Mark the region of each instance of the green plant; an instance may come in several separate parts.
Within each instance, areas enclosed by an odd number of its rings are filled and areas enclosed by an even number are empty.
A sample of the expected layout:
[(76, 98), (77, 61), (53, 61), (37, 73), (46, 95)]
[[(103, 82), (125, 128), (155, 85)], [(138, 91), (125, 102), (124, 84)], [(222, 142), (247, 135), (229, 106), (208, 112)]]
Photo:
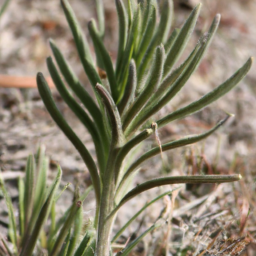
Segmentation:
[[(136, 159), (129, 155), (129, 162), (126, 157), (131, 151), (159, 129), (169, 123), (198, 111), (224, 95), (230, 90), (244, 77), (251, 67), (252, 62), (251, 58), (233, 75), (222, 84), (198, 100), (165, 116), (159, 120), (155, 120), (155, 114), (167, 104), (181, 89), (198, 66), (216, 31), (220, 20), (220, 15), (216, 15), (207, 34), (202, 36), (194, 49), (187, 58), (178, 68), (174, 68), (187, 43), (194, 28), (202, 4), (196, 6), (180, 30), (176, 29), (168, 37), (171, 27), (172, 11), (172, 0), (163, 0), (159, 7), (161, 14), (159, 23), (157, 23), (158, 8), (155, 0), (138, 1), (134, 0), (116, 0), (116, 5), (119, 22), (119, 38), (118, 53), (115, 68), (106, 48), (103, 43), (104, 31), (104, 25), (102, 1), (96, 1), (98, 13), (99, 29), (93, 19), (88, 24), (88, 30), (93, 43), (97, 60), (95, 65), (87, 40), (82, 34), (81, 29), (67, 0), (61, 0), (61, 4), (72, 32), (80, 59), (95, 94), (96, 101), (91, 97), (75, 75), (54, 42), (50, 39), (50, 45), (58, 67), (67, 84), (64, 83), (51, 57), (47, 58), (47, 65), (52, 78), (59, 92), (69, 107), (73, 111), (90, 134), (94, 143), (97, 161), (94, 160), (91, 154), (58, 110), (56, 106), (46, 81), (40, 72), (37, 76), (37, 81), (39, 92), (49, 113), (60, 128), (77, 149), (90, 172), (96, 200), (96, 212), (94, 220), (94, 226), (97, 237), (88, 231), (74, 255), (86, 255), (108, 256), (112, 254), (111, 245), (111, 232), (118, 209), (129, 200), (146, 190), (163, 185), (181, 183), (216, 183), (238, 181), (241, 175), (216, 175), (165, 177), (147, 181), (128, 191), (129, 186), (136, 171), (142, 163), (152, 157), (165, 151), (200, 141), (216, 131), (227, 119), (223, 120), (210, 130), (202, 134), (188, 137), (167, 143), (162, 145), (158, 140), (158, 146), (153, 148)], [(49, 255), (73, 255), (68, 253), (70, 245), (76, 246), (72, 241), (70, 227), (71, 219), (67, 219), (53, 247), (49, 248)], [(129, 244), (117, 255), (127, 255), (135, 244), (148, 232), (165, 222), (160, 220), (144, 233), (140, 238)], [(35, 245), (30, 243), (28, 247), (24, 247), (21, 255), (31, 255)], [(96, 66), (106, 71), (106, 77), (101, 77), (96, 70)], [(61, 248), (61, 242), (65, 239), (66, 245)], [(77, 98), (82, 102), (82, 108)]]
[[(225, 120), (209, 131), (203, 134), (175, 141), (156, 147), (145, 153), (129, 165), (125, 165), (125, 158), (131, 150), (160, 128), (174, 120), (182, 118), (199, 110), (221, 97), (231, 89), (243, 78), (250, 68), (252, 62), (251, 58), (231, 77), (217, 88), (200, 99), (188, 105), (169, 114), (163, 118), (154, 122), (150, 125), (146, 123), (177, 94), (198, 66), (219, 24), (220, 15), (216, 16), (207, 34), (203, 36), (183, 64), (172, 70), (188, 41), (195, 25), (201, 5), (196, 6), (180, 30), (174, 30), (168, 38), (171, 25), (172, 13), (172, 1), (168, 0), (162, 1), (160, 22), (156, 23), (157, 11), (156, 2), (152, 0), (136, 2), (131, 0), (124, 3), (120, 0), (116, 0), (116, 5), (119, 21), (119, 40), (118, 53), (115, 68), (103, 43), (103, 34), (97, 30), (95, 21), (91, 20), (88, 24), (88, 28), (94, 47), (98, 66), (106, 72), (107, 79), (101, 78), (97, 72), (87, 41), (83, 36), (81, 30), (70, 6), (67, 1), (63, 0), (61, 4), (72, 32), (81, 62), (94, 90), (98, 105), (89, 95), (73, 73), (54, 42), (50, 39), (50, 45), (59, 69), (71, 90), (81, 101), (86, 109), (82, 108), (66, 87), (50, 56), (47, 60), (48, 69), (59, 92), (67, 104), (74, 112), (90, 133), (94, 142), (97, 158), (97, 165), (88, 150), (64, 119), (56, 107), (43, 75), (39, 73), (37, 77), (39, 91), (47, 109), (57, 124), (78, 150), (90, 172), (96, 197), (96, 203), (95, 228), (97, 232), (95, 255), (109, 255), (111, 250), (110, 241), (110, 235), (117, 210), (128, 200), (148, 189), (166, 184), (181, 183), (209, 183), (234, 181), (240, 179), (238, 175), (224, 176), (196, 176), (168, 177), (148, 181), (127, 192), (127, 183), (131, 182), (130, 177), (142, 162), (163, 151), (190, 144), (205, 138), (217, 129)], [(147, 128), (138, 133), (145, 122)], [(100, 26), (102, 31), (102, 17), (100, 16)], [(121, 251), (124, 255), (128, 248)]]
[[(79, 235), (83, 225), (82, 214), (82, 203), (92, 189), (90, 186), (80, 197), (78, 189), (74, 192), (74, 199), (72, 205), (66, 211), (63, 216), (56, 223), (56, 218), (55, 205), (62, 193), (58, 191), (62, 172), (59, 166), (56, 177), (50, 186), (47, 183), (47, 176), (49, 160), (45, 155), (45, 149), (42, 145), (35, 156), (30, 155), (27, 160), (25, 179), (20, 178), (18, 183), (19, 191), (19, 217), (17, 223), (15, 217), (13, 204), (0, 175), (0, 189), (3, 193), (8, 208), (9, 222), (9, 237), (12, 244), (12, 249), (1, 236), (0, 238), (3, 249), (0, 245), (0, 256), (10, 256), (15, 255), (26, 256), (34, 254), (41, 255), (42, 251), (46, 249), (53, 255), (57, 255), (62, 245), (64, 240), (68, 234), (72, 234), (72, 239), (70, 239), (69, 254), (65, 255), (72, 255), (76, 250), (75, 246), (78, 242)], [(47, 226), (45, 223), (50, 214), (51, 224), (50, 228), (47, 232)]]

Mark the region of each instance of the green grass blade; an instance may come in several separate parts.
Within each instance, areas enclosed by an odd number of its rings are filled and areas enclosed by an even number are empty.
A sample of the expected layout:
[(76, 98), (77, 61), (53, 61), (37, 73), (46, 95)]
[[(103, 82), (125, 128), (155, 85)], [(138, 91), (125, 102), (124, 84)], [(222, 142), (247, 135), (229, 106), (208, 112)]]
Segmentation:
[(37, 83), (39, 92), (46, 107), (53, 119), (67, 137), (72, 143), (76, 149), (77, 149), (86, 165), (91, 175), (92, 182), (95, 190), (97, 205), (100, 201), (100, 179), (98, 173), (97, 168), (93, 159), (91, 155), (85, 146), (71, 128), (61, 114), (59, 110), (58, 110), (54, 101), (47, 83), (42, 74), (43, 73), (38, 73), (37, 78)]
[[(229, 117), (228, 115), (226, 118), (222, 120), (215, 126), (211, 129), (204, 133), (197, 135), (184, 137), (184, 138), (177, 140), (161, 145), (162, 151), (162, 152), (176, 148), (184, 146), (195, 143), (206, 138), (214, 132), (221, 126), (226, 122)], [(125, 182), (128, 178), (140, 165), (142, 163), (148, 159), (156, 155), (161, 153), (161, 150), (159, 146), (152, 149), (145, 153), (132, 163), (126, 172), (120, 183), (118, 188), (117, 191), (119, 191)]]
[(91, 238), (94, 237), (95, 237), (95, 231), (92, 236), (91, 231), (87, 231), (87, 232), (83, 238), (74, 255), (75, 256), (80, 256), (84, 255), (85, 251), (87, 250), (88, 246), (90, 243)]
[(24, 201), (25, 189), (24, 180), (20, 178), (19, 179), (18, 183), (19, 197), (19, 223), (20, 233), (21, 239), (23, 239), (24, 231), (25, 216)]
[(20, 256), (30, 256), (32, 255), (41, 230), (49, 214), (49, 212), (51, 208), (52, 201), (54, 200), (55, 193), (59, 185), (61, 179), (62, 173), (62, 172), (59, 166), (58, 168), (58, 172), (52, 186), (49, 194), (41, 210), (31, 236), (27, 237), (25, 245), (22, 249)]
[[(56, 236), (58, 232), (59, 232), (61, 228), (64, 224), (66, 220), (68, 215), (69, 215), (71, 208), (72, 207), (69, 207), (58, 221), (55, 226), (54, 230), (51, 231), (48, 237), (48, 249), (51, 250), (52, 250), (54, 243), (56, 240)], [(93, 186), (89, 186), (80, 197), (80, 201), (83, 202), (87, 197), (89, 193), (93, 190)]]
[(130, 255), (131, 252), (134, 247), (148, 234), (157, 228), (158, 228), (166, 224), (166, 221), (162, 219), (158, 219), (160, 220), (157, 220), (155, 224), (154, 224), (140, 235), (140, 236), (130, 243), (121, 251), (116, 254), (116, 256), (126, 256)]
[(134, 61), (135, 60), (131, 60), (129, 71), (129, 74), (126, 86), (125, 87), (125, 92), (121, 101), (119, 102), (118, 107), (119, 112), (121, 116), (126, 110), (133, 102), (135, 97), (135, 92), (137, 84), (137, 80), (136, 65)]
[[(39, 176), (37, 180), (38, 186), (41, 186), (42, 184), (41, 191), (40, 189), (41, 194), (39, 194), (37, 199), (34, 199), (34, 201), (33, 212), (29, 221), (28, 228), (27, 228), (25, 236), (29, 236), (34, 228), (36, 222), (40, 212), (45, 202), (47, 193), (46, 179), (47, 178), (46, 173), (48, 169), (49, 163), (49, 159), (45, 158), (44, 157), (43, 162), (41, 165), (42, 170), (42, 175)], [(42, 180), (39, 179), (42, 178)], [(43, 185), (44, 183), (44, 187)]]
[(121, 60), (125, 50), (126, 42), (127, 44), (128, 32), (128, 28), (129, 24), (128, 17), (124, 4), (122, 0), (115, 0), (118, 17), (119, 27), (119, 39), (118, 52), (117, 57), (116, 66), (120, 66)]
[(160, 195), (144, 205), (137, 213), (130, 218), (116, 234), (113, 238), (111, 242), (113, 243), (113, 242), (117, 240), (117, 239), (131, 223), (144, 211), (151, 205), (160, 199), (167, 195), (169, 195), (173, 192), (171, 191), (167, 191), (169, 192), (166, 192)]
[(105, 165), (105, 156), (104, 151), (102, 145), (103, 144), (98, 130), (95, 124), (84, 110), (79, 104), (71, 95), (67, 89), (58, 73), (58, 72), (50, 56), (47, 59), (47, 63), (48, 69), (55, 85), (63, 99), (69, 107), (86, 128), (92, 137), (95, 146), (97, 157), (98, 162), (100, 169), (101, 172), (103, 172)]
[(44, 192), (46, 185), (47, 172), (48, 166), (43, 165), (46, 158), (45, 153), (45, 146), (41, 145), (39, 147), (35, 156), (35, 160), (36, 170), (35, 176), (36, 184), (36, 188), (35, 203), (40, 196), (42, 192)]
[(83, 104), (88, 111), (97, 126), (98, 129), (101, 133), (103, 145), (106, 152), (108, 151), (109, 143), (106, 130), (102, 128), (106, 126), (104, 126), (104, 124), (102, 114), (95, 102), (86, 90), (79, 81), (79, 80), (72, 70), (71, 68), (66, 61), (63, 55), (56, 45), (53, 40), (50, 40), (50, 46), (54, 55), (56, 61), (60, 70), (68, 85), (73, 91)]
[(89, 242), (89, 243), (85, 249), (84, 254), (83, 252), (82, 256), (95, 256), (96, 246), (96, 240), (95, 235), (93, 238), (92, 236)]
[(56, 228), (56, 198), (55, 198), (52, 203), (50, 215), (51, 221), (50, 230), (49, 235), (53, 233)]
[(112, 62), (110, 57), (102, 41), (102, 40), (98, 34), (96, 29), (96, 25), (94, 20), (91, 20), (88, 24), (88, 26), (89, 32), (93, 42), (95, 51), (96, 53), (97, 59), (101, 65), (99, 66), (106, 71), (108, 80), (110, 85), (112, 95), (115, 102), (117, 101), (118, 97), (119, 97), (118, 92), (117, 84)]
[(163, 107), (181, 90), (198, 66), (214, 35), (217, 29), (220, 19), (220, 15), (217, 15), (214, 19), (212, 24), (207, 34), (201, 38), (201, 42), (198, 44), (196, 46), (185, 62), (177, 69), (165, 78), (157, 91), (151, 98), (148, 103), (145, 107), (144, 111), (137, 116), (133, 121), (133, 125), (127, 133), (129, 134), (135, 130), (142, 124), (151, 116), (157, 112)]
[(131, 107), (128, 111), (125, 117), (124, 116), (123, 127), (124, 131), (132, 121), (146, 103), (150, 97), (157, 89), (161, 81), (163, 69), (164, 60), (165, 56), (164, 49), (163, 45), (162, 45), (156, 48), (156, 50), (155, 57), (150, 74), (143, 90), (137, 98)]
[(76, 247), (81, 233), (83, 225), (83, 209), (82, 204), (80, 208), (79, 208), (77, 213), (75, 217), (74, 224), (74, 229), (72, 235), (72, 236), (68, 250), (67, 255), (68, 256), (73, 256)]
[(35, 209), (39, 208), (39, 212), (44, 202), (46, 193), (46, 189), (47, 173), (49, 164), (49, 160), (45, 155), (45, 148), (44, 146), (40, 146), (35, 157), (36, 163), (36, 185), (35, 187), (36, 191), (34, 201), (34, 209)]
[(164, 77), (168, 74), (179, 58), (183, 51), (189, 39), (194, 28), (200, 11), (201, 5), (202, 4), (198, 4), (194, 9), (190, 15), (181, 29), (177, 37), (173, 46), (167, 56), (164, 68), (164, 73), (163, 77)]
[(176, 111), (157, 121), (158, 126), (159, 128), (165, 125), (174, 120), (179, 119), (196, 112), (200, 110), (218, 99), (227, 93), (241, 81), (251, 68), (253, 59), (249, 58), (247, 62), (234, 74), (222, 84), (198, 100)]
[(49, 256), (56, 256), (59, 252), (66, 237), (72, 225), (81, 206), (81, 201), (77, 201), (77, 194), (75, 197), (75, 200), (71, 208), (68, 216), (65, 222), (64, 223), (63, 227), (62, 227), (54, 245), (52, 251), (51, 251)]
[(2, 190), (5, 201), (8, 209), (9, 223), (8, 230), (9, 236), (14, 247), (14, 251), (16, 254), (18, 245), (17, 242), (18, 242), (17, 237), (17, 230), (15, 218), (13, 206), (11, 199), (5, 187), (4, 182), (1, 176), (1, 172), (0, 175), (0, 189)]
[(25, 218), (25, 222), (24, 226), (26, 230), (27, 229), (32, 215), (34, 205), (35, 185), (35, 164), (34, 157), (33, 155), (29, 155), (26, 166), (25, 183), (25, 193), (24, 200)]
[(57, 255), (60, 256), (67, 256), (68, 251), (70, 243), (71, 231), (72, 230), (69, 230), (68, 235), (67, 235), (62, 247), (62, 248), (59, 254)]

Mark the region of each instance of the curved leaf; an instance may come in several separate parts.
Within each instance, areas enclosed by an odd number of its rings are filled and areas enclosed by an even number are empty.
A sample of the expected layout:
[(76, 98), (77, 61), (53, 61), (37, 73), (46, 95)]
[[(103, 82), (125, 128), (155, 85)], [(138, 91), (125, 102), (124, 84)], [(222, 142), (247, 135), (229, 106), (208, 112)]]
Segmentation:
[(102, 145), (103, 143), (101, 139), (99, 131), (95, 124), (84, 110), (79, 104), (71, 95), (67, 89), (58, 73), (58, 72), (50, 56), (47, 59), (47, 63), (48, 69), (55, 85), (63, 99), (69, 107), (74, 113), (77, 117), (87, 129), (92, 137), (95, 146), (99, 167), (101, 172), (103, 172), (105, 165), (105, 157)]
[(166, 58), (164, 69), (164, 73), (163, 77), (165, 77), (170, 71), (182, 53), (194, 29), (201, 7), (202, 4), (198, 4), (191, 13), (190, 15), (179, 32), (178, 36), (177, 37), (173, 46), (169, 52)]
[(123, 185), (123, 184), (130, 175), (137, 169), (139, 165), (148, 159), (162, 152), (187, 145), (192, 144), (206, 138), (214, 132), (222, 125), (226, 122), (229, 117), (228, 115), (224, 120), (222, 120), (215, 126), (211, 129), (204, 133), (197, 135), (184, 137), (184, 138), (177, 140), (161, 145), (161, 150), (159, 146), (154, 148), (150, 150), (144, 154), (131, 164), (131, 165), (126, 172), (120, 183), (117, 192)]
[(97, 203), (101, 202), (100, 201), (100, 179), (98, 173), (97, 168), (93, 159), (89, 152), (85, 146), (71, 128), (66, 121), (57, 108), (51, 94), (50, 90), (46, 81), (42, 73), (37, 73), (37, 83), (39, 92), (42, 99), (48, 111), (53, 119), (59, 127), (76, 148), (87, 166), (89, 171), (91, 175), (92, 181), (95, 191)]
[(89, 32), (93, 41), (94, 46), (98, 62), (100, 67), (104, 69), (106, 71), (108, 80), (110, 85), (112, 96), (115, 102), (117, 101), (118, 97), (117, 84), (114, 71), (112, 62), (110, 57), (100, 37), (97, 32), (95, 22), (96, 21), (92, 20), (88, 23), (88, 26)]
[(174, 120), (179, 119), (196, 112), (200, 110), (218, 99), (224, 95), (228, 92), (240, 82), (248, 72), (250, 69), (252, 65), (253, 58), (249, 58), (247, 62), (234, 74), (222, 84), (218, 87), (202, 97), (202, 98), (172, 113), (157, 121), (158, 127), (162, 127), (170, 122)]

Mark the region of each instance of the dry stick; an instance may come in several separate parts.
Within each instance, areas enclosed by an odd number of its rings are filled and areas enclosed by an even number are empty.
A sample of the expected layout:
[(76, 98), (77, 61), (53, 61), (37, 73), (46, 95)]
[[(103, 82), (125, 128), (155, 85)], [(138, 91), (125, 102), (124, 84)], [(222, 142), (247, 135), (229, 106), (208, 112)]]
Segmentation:
[[(36, 77), (31, 76), (20, 76), (4, 75), (0, 74), (0, 88), (37, 88)], [(48, 84), (50, 88), (54, 88), (55, 87), (53, 82), (51, 78), (49, 77), (47, 78), (46, 79)]]
[(152, 121), (151, 127), (153, 130), (155, 134), (155, 138), (157, 143), (159, 147), (162, 160), (163, 160), (163, 158), (162, 145), (160, 140), (158, 131), (158, 127), (157, 123), (153, 122)]

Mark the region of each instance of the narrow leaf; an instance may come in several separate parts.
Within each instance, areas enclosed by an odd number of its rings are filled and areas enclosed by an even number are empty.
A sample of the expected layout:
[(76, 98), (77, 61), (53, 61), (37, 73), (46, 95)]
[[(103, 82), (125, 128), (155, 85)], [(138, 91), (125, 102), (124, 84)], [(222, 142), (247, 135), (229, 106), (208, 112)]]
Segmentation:
[[(188, 80), (193, 73), (199, 65), (201, 60), (211, 41), (217, 29), (220, 19), (220, 15), (217, 15), (214, 19), (208, 33), (201, 38), (199, 43), (196, 46), (185, 62), (177, 69), (165, 78), (157, 91), (151, 98), (145, 108), (143, 112), (138, 115), (133, 122), (133, 127), (130, 127), (130, 131), (126, 133), (130, 133), (137, 129), (140, 125), (144, 123), (147, 119), (158, 111), (163, 107), (181, 90)], [(169, 85), (172, 85), (168, 88), (168, 87)]]
[(90, 49), (87, 41), (83, 35), (80, 26), (70, 5), (67, 0), (61, 0), (61, 4), (73, 35), (77, 50), (78, 50), (78, 54), (81, 61), (84, 69), (89, 79), (93, 89), (94, 91), (96, 83), (101, 83), (101, 80), (97, 72), (94, 67), (93, 63)]
[(166, 58), (163, 77), (164, 77), (168, 74), (179, 58), (183, 51), (194, 29), (199, 13), (201, 8), (201, 4), (198, 4), (194, 9), (186, 21), (181, 29), (173, 46), (168, 54)]
[(24, 204), (25, 214), (25, 229), (27, 229), (30, 221), (33, 210), (34, 203), (35, 187), (35, 164), (34, 157), (33, 155), (29, 155), (26, 166), (25, 185), (25, 193), (24, 200), (25, 206)]
[(181, 77), (186, 70), (190, 68), (190, 64), (198, 59), (199, 56), (197, 56), (201, 46), (199, 42), (194, 49), (185, 61), (175, 70), (168, 76), (164, 79), (155, 94), (153, 95), (152, 96), (147, 105), (147, 107), (156, 105), (159, 101), (164, 95), (166, 93), (170, 90), (174, 91), (173, 86), (174, 87), (178, 88), (174, 92), (181, 90), (179, 89), (182, 88), (183, 84), (179, 83), (177, 83), (179, 77)]
[(184, 138), (177, 140), (161, 145), (161, 149), (160, 150), (159, 146), (152, 149), (147, 152), (141, 156), (135, 161), (132, 163), (126, 172), (122, 180), (119, 185), (118, 190), (122, 187), (123, 184), (130, 175), (137, 169), (139, 165), (148, 159), (162, 152), (176, 148), (181, 147), (198, 142), (199, 141), (206, 138), (214, 132), (222, 125), (226, 122), (229, 117), (228, 115), (224, 120), (222, 120), (215, 126), (211, 129), (204, 133), (197, 135), (184, 137)]
[(176, 176), (160, 178), (151, 180), (138, 185), (127, 193), (116, 207), (111, 213), (109, 216), (111, 216), (115, 213), (116, 213), (118, 209), (128, 201), (135, 197), (143, 192), (153, 188), (165, 185), (178, 184), (194, 184), (215, 183), (222, 183), (238, 181), (243, 177), (240, 175), (235, 174), (233, 175), (205, 175), (183, 176)]
[[(72, 8), (67, 0), (61, 0), (61, 5), (66, 17), (68, 23), (73, 35), (77, 48), (80, 58), (86, 58), (86, 59), (89, 63), (93, 64), (91, 53), (88, 43), (82, 32), (81, 28), (72, 9)], [(97, 0), (99, 1), (101, 0)]]
[(79, 152), (89, 171), (90, 172), (92, 181), (95, 191), (97, 203), (99, 203), (100, 199), (100, 181), (96, 165), (91, 155), (87, 149), (78, 137), (67, 123), (57, 108), (53, 99), (47, 83), (42, 73), (38, 73), (37, 78), (37, 83), (39, 92), (46, 107), (52, 118), (78, 151)]
[(18, 185), (19, 195), (19, 219), (20, 235), (23, 240), (24, 231), (25, 217), (24, 201), (25, 189), (24, 180), (20, 178), (19, 179)]
[(192, 73), (195, 69), (201, 57), (201, 52), (203, 49), (199, 43), (197, 45), (184, 63), (177, 69), (163, 80), (157, 91), (153, 94), (149, 100), (143, 111), (138, 114), (133, 121), (132, 125), (126, 130), (126, 135), (132, 134), (136, 129), (153, 115), (159, 111), (162, 108), (180, 91), (187, 81)]
[(54, 200), (55, 193), (59, 185), (62, 174), (60, 167), (58, 167), (58, 172), (47, 199), (44, 204), (41, 210), (39, 215), (33, 231), (31, 235), (32, 236), (26, 237), (26, 241), (25, 245), (22, 249), (20, 256), (30, 256), (32, 255), (41, 230), (49, 214), (49, 212), (51, 208), (52, 201)]
[(95, 232), (94, 232), (90, 230), (88, 230), (83, 238), (83, 239), (80, 244), (75, 253), (74, 256), (80, 256), (87, 255), (85, 254), (88, 249), (89, 246), (87, 245), (90, 245), (93, 239), (95, 239)]
[(15, 218), (13, 206), (11, 199), (5, 187), (4, 182), (1, 176), (1, 172), (0, 175), (0, 188), (2, 191), (8, 210), (9, 223), (8, 230), (9, 235), (12, 243), (14, 247), (14, 251), (16, 254), (18, 245), (17, 242), (18, 242), (17, 237), (17, 230)]
[(170, 30), (173, 16), (173, 1), (171, 0), (165, 0), (162, 5), (161, 8), (161, 13), (160, 20), (157, 31), (154, 37), (155, 37), (154, 40), (156, 40), (155, 45), (157, 45), (161, 43), (165, 44), (167, 40), (168, 35)]
[(70, 243), (68, 250), (67, 256), (73, 256), (74, 254), (75, 249), (77, 245), (79, 239), (83, 226), (83, 209), (82, 204), (80, 208), (79, 208), (77, 213), (75, 217), (74, 224), (74, 229), (72, 233), (72, 235)]
[[(56, 239), (56, 236), (58, 232), (59, 232), (61, 228), (64, 224), (66, 220), (70, 213), (72, 207), (73, 206), (69, 207), (58, 221), (56, 224), (55, 228), (49, 235), (48, 240), (48, 244), (50, 244), (49, 249), (52, 250), (53, 246), (53, 240), (55, 243)], [(93, 190), (93, 187), (91, 186), (89, 187), (88, 187), (80, 197), (79, 199), (83, 204), (83, 202), (87, 197), (89, 193)]]
[(75, 201), (72, 206), (69, 214), (58, 236), (54, 246), (50, 254), (50, 256), (56, 256), (60, 250), (65, 239), (75, 219), (77, 213), (81, 206), (81, 201), (77, 201), (77, 199), (75, 199)]
[(149, 45), (141, 63), (138, 70), (138, 80), (139, 84), (142, 83), (145, 78), (146, 72), (148, 68), (151, 61), (152, 57), (153, 56), (155, 47), (156, 47), (162, 43), (165, 43), (167, 35), (168, 35), (170, 28), (172, 16), (172, 6), (173, 4), (171, 0), (165, 0), (163, 4), (160, 20), (160, 21), (154, 36)]
[(175, 41), (179, 33), (180, 29), (176, 28), (177, 29), (174, 29), (167, 41), (164, 45), (166, 54), (168, 54), (174, 44)]
[(98, 164), (99, 162), (100, 171), (103, 172), (105, 164), (105, 157), (102, 145), (103, 144), (98, 130), (95, 124), (84, 110), (79, 104), (71, 95), (67, 89), (58, 73), (58, 72), (50, 56), (47, 59), (47, 63), (48, 69), (53, 80), (60, 94), (66, 103), (82, 123), (85, 126), (92, 137), (95, 147), (97, 156)]
[(101, 38), (105, 37), (104, 36), (105, 30), (105, 20), (104, 9), (103, 0), (96, 0), (95, 3), (96, 1), (96, 6), (98, 22), (98, 32)]
[(68, 85), (73, 91), (83, 104), (88, 111), (97, 126), (98, 130), (101, 132), (102, 140), (106, 153), (109, 145), (108, 142), (109, 142), (107, 136), (106, 129), (103, 129), (104, 125), (102, 114), (95, 102), (86, 90), (79, 81), (79, 80), (72, 70), (71, 68), (65, 60), (64, 56), (63, 55), (56, 45), (53, 40), (50, 39), (49, 42), (56, 61), (60, 70)]
[(122, 164), (123, 161), (128, 153), (137, 145), (143, 141), (147, 138), (153, 133), (153, 129), (147, 129), (142, 132), (126, 143), (120, 150), (116, 158), (115, 169), (115, 180), (118, 181), (119, 181), (119, 177)]
[(137, 80), (136, 67), (134, 60), (131, 60), (129, 71), (129, 74), (126, 86), (125, 87), (125, 91), (122, 100), (119, 102), (118, 107), (119, 112), (121, 116), (131, 104), (134, 100), (135, 96), (135, 92), (137, 84)]
[(70, 240), (71, 234), (71, 230), (69, 230), (68, 235), (67, 235), (62, 247), (62, 248), (59, 254), (57, 255), (60, 256), (67, 256), (68, 248), (69, 250)]
[[(46, 199), (47, 192), (46, 188), (46, 180), (47, 176), (46, 175), (48, 168), (49, 163), (49, 159), (45, 158), (41, 160), (44, 161), (39, 165), (41, 170), (41, 172), (37, 179), (36, 189), (36, 192), (41, 192), (41, 194), (36, 194), (37, 198), (35, 198), (34, 202), (33, 213), (29, 221), (28, 228), (27, 228), (25, 236), (29, 236), (31, 233), (34, 227), (37, 220), (39, 214)], [(38, 191), (37, 189), (37, 188), (41, 189)]]
[(131, 61), (135, 45), (139, 30), (139, 28), (137, 25), (139, 22), (141, 18), (141, 9), (137, 7), (137, 10), (133, 19), (132, 26), (130, 29), (129, 36), (128, 34), (128, 39), (124, 53), (122, 57), (122, 59), (119, 66), (116, 66), (116, 74), (118, 87), (120, 99), (116, 102), (118, 103), (123, 95), (127, 81), (129, 70), (130, 61)]
[(136, 57), (135, 55), (136, 65), (138, 66), (140, 65), (143, 58), (145, 54), (152, 39), (153, 35), (155, 31), (156, 25), (156, 8), (153, 4), (151, 5), (150, 3), (150, 12), (148, 22), (144, 33), (142, 37), (141, 42), (137, 50)]
[[(123, 125), (123, 129), (125, 130), (135, 117), (148, 100), (152, 94), (156, 90), (159, 85), (161, 81), (163, 68), (165, 54), (164, 52), (164, 48), (161, 44), (161, 46), (157, 47), (155, 57), (150, 74), (143, 90), (137, 98), (129, 110), (124, 118)], [(136, 88), (139, 90), (142, 88)]]
[[(1, 248), (0, 253), (1, 256), (14, 256), (5, 239), (2, 238), (0, 239), (3, 244), (3, 246), (5, 250), (5, 252), (2, 252), (1, 250), (3, 250), (0, 246), (0, 250)], [(8, 254), (6, 255), (6, 251)]]
[(100, 66), (102, 68), (106, 71), (108, 80), (110, 85), (112, 95), (115, 102), (117, 101), (118, 97), (117, 84), (114, 71), (112, 62), (110, 57), (99, 35), (97, 34), (96, 27), (94, 20), (91, 20), (88, 24), (88, 28), (93, 42), (96, 54), (98, 59), (102, 65), (102, 67)]
[(161, 127), (174, 120), (179, 119), (196, 112), (200, 110), (218, 99), (224, 95), (228, 92), (240, 82), (248, 72), (252, 66), (253, 58), (249, 58), (247, 62), (234, 74), (231, 77), (218, 87), (202, 97), (202, 98), (176, 111), (157, 121), (158, 127)]
[(118, 17), (119, 25), (119, 41), (118, 52), (117, 57), (116, 66), (120, 66), (120, 63), (125, 50), (126, 42), (127, 44), (128, 30), (128, 17), (124, 4), (122, 0), (115, 0)]
[(98, 84), (97, 83), (96, 88), (97, 90), (101, 96), (104, 104), (106, 108), (107, 112), (109, 116), (110, 121), (112, 128), (112, 143), (117, 144), (122, 144), (123, 138), (122, 125), (120, 116), (116, 105), (110, 94), (108, 92), (102, 85)]
[(41, 197), (45, 194), (46, 186), (47, 175), (48, 165), (48, 160), (45, 155), (45, 146), (42, 145), (38, 148), (37, 153), (35, 156), (36, 166), (36, 187), (35, 185), (36, 192), (34, 200), (35, 200), (35, 205), (39, 202)]

